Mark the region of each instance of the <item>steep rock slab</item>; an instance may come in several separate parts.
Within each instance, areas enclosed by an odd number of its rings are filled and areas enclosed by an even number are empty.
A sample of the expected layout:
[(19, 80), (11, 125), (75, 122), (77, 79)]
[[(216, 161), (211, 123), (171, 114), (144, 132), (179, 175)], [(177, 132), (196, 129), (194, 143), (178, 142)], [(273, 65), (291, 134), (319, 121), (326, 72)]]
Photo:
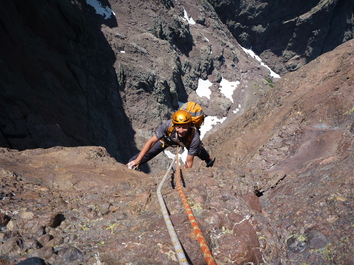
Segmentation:
[[(70, 148), (57, 147), (48, 149), (38, 149), (21, 151), (1, 149), (0, 158), (0, 178), (3, 185), (0, 204), (2, 228), (0, 250), (1, 255), (9, 261), (16, 262), (24, 258), (39, 257), (52, 264), (98, 264), (122, 264), (122, 261), (150, 264), (178, 264), (157, 199), (156, 190), (157, 185), (162, 179), (161, 175), (147, 175), (140, 172), (129, 170), (123, 165), (118, 163), (101, 147), (90, 147)], [(261, 263), (263, 259), (271, 263), (283, 258), (278, 248), (280, 243), (270, 219), (260, 208), (259, 198), (252, 194), (252, 183), (228, 170), (218, 170), (202, 167), (183, 171), (184, 188), (189, 204), (218, 264), (243, 264), (247, 262)], [(205, 260), (203, 256), (174, 183), (174, 177), (164, 184), (162, 192), (174, 226), (188, 257), (193, 264), (204, 264)]]
[(353, 220), (353, 192), (352, 188), (353, 176), (353, 111), (354, 41), (348, 41), (332, 51), (323, 55), (297, 71), (286, 75), (275, 88), (266, 95), (256, 106), (225, 128), (224, 135), (211, 137), (211, 143), (220, 155), (218, 165), (230, 168), (243, 167), (245, 177), (253, 180), (255, 193), (259, 196), (264, 210), (272, 217), (279, 228), (278, 233), (282, 234), (282, 240), (287, 253), (287, 258), (299, 262), (329, 262), (349, 264), (353, 261), (349, 243), (353, 238), (353, 234), (348, 230)]

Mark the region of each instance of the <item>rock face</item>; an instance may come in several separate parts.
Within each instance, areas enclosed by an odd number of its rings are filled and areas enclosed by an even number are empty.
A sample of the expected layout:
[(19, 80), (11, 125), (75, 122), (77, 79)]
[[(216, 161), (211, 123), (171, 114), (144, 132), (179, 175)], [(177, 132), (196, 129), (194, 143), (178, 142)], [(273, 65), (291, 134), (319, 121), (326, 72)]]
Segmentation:
[(354, 2), (342, 0), (331, 1), (305, 0), (291, 2), (287, 1), (265, 1), (259, 0), (253, 1), (243, 0), (233, 1), (223, 0), (221, 1), (209, 0), (215, 9), (221, 19), (227, 26), (230, 31), (240, 44), (245, 47), (250, 47), (275, 71), (282, 74), (289, 71), (293, 71), (321, 55), (333, 49), (340, 44), (353, 38), (354, 34), (354, 24), (353, 20), (354, 8)]
[[(156, 189), (162, 178), (127, 169), (124, 165), (118, 163), (101, 147), (88, 147), (72, 148), (54, 147), (56, 148), (27, 150), (21, 152), (2, 149), (0, 154), (1, 170), (0, 174), (2, 186), (0, 206), (1, 212), (1, 233), (0, 256), (12, 264), (29, 257), (38, 257), (51, 264), (178, 264), (157, 200)], [(245, 186), (241, 189), (229, 184), (235, 181), (232, 171), (218, 171), (198, 167), (185, 172), (183, 176), (190, 205), (219, 264), (228, 264), (232, 259), (239, 264), (249, 261), (259, 264), (262, 260), (262, 254), (259, 248), (257, 223), (268, 224), (260, 229), (266, 233), (271, 221), (261, 213), (258, 197), (250, 193), (245, 180), (239, 179)], [(192, 264), (206, 264), (176, 189), (172, 188), (169, 177), (162, 190), (174, 226)]]
[[(270, 91), (253, 107), (237, 119), (209, 138), (208, 143), (218, 155), (216, 166), (207, 169), (200, 161), (192, 169), (182, 171), (186, 196), (201, 229), (209, 245), (217, 264), (243, 264), (251, 262), (255, 264), (353, 264), (354, 258), (351, 250), (353, 214), (353, 93), (353, 59), (354, 41), (349, 41), (331, 52), (322, 56), (295, 72), (286, 75), (275, 89)], [(2, 185), (0, 205), (1, 213), (0, 218), (1, 232), (0, 256), (3, 264), (16, 264), (27, 258), (39, 258), (49, 264), (178, 264), (157, 200), (156, 189), (162, 179), (163, 173), (150, 175), (128, 169), (111, 157), (103, 147), (48, 148), (19, 151), (2, 148), (0, 154), (0, 176)], [(206, 264), (175, 186), (175, 174), (171, 174), (161, 190), (178, 237), (191, 264)]]
[[(191, 100), (198, 101), (205, 109), (207, 115), (235, 118), (253, 105), (276, 80), (272, 80), (268, 70), (244, 52), (232, 35), (244, 46), (253, 48), (279, 73), (285, 73), (283, 62), (287, 64), (289, 69), (295, 69), (352, 37), (352, 23), (350, 18), (354, 5), (349, 1), (322, 2), (318, 4), (311, 1), (301, 5), (283, 7), (282, 3), (255, 2), (250, 4), (206, 1), (159, 1), (101, 2), (107, 13), (100, 15), (93, 6), (82, 0), (67, 2), (58, 1), (29, 3), (24, 4), (20, 1), (1, 0), (7, 8), (0, 11), (2, 24), (0, 35), (3, 41), (0, 53), (2, 60), (0, 75), (1, 81), (0, 146), (21, 150), (32, 148), (46, 148), (56, 146), (78, 146), (97, 145), (105, 147), (112, 156), (124, 163), (139, 150), (161, 122), (169, 118), (180, 102)], [(232, 100), (225, 97), (218, 88), (223, 79), (239, 83)], [(197, 96), (196, 91), (200, 79), (212, 82), (210, 98)], [(163, 157), (159, 157), (150, 163), (147, 171), (161, 170), (169, 162)], [(241, 22), (233, 23), (235, 15)], [(220, 13), (221, 21), (214, 9)], [(302, 43), (309, 43), (305, 48)]]
[[(282, 240), (286, 245), (288, 258), (298, 263), (305, 260), (313, 264), (341, 263), (346, 264), (353, 262), (353, 255), (346, 256), (349, 246), (344, 244), (352, 235), (348, 235), (349, 223), (353, 221), (352, 209), (353, 205), (352, 177), (353, 167), (353, 130), (354, 122), (353, 111), (354, 41), (349, 41), (331, 52), (322, 56), (295, 72), (285, 75), (276, 88), (263, 97), (257, 104), (242, 116), (223, 129), (223, 134), (214, 135), (209, 138), (212, 143), (207, 143), (219, 156), (218, 165), (224, 167), (237, 166), (246, 172), (244, 177), (253, 179), (255, 193), (259, 196), (263, 210), (269, 214), (274, 221), (275, 225), (283, 228)], [(318, 254), (327, 252), (331, 254), (327, 257)]]
[[(226, 116), (238, 107), (241, 113), (258, 100), (264, 87), (268, 87), (269, 70), (260, 66), (258, 62), (244, 53), (230, 33), (218, 18), (209, 2), (189, 1), (136, 1), (102, 2), (103, 7), (110, 12), (103, 16), (83, 0), (67, 2), (59, 1), (45, 1), (27, 2), (2, 0), (3, 5), (8, 7), (0, 11), (2, 27), (0, 33), (2, 41), (0, 73), (1, 82), (0, 99), (0, 146), (21, 150), (32, 148), (46, 148), (56, 146), (78, 146), (97, 145), (105, 147), (110, 154), (121, 162), (126, 162), (153, 134), (158, 125), (169, 117), (178, 106), (178, 101), (197, 100), (204, 106), (207, 114)], [(241, 82), (232, 102), (220, 93), (219, 84), (224, 79)], [(213, 101), (206, 97), (200, 98), (195, 93), (200, 78), (209, 80), (214, 84), (211, 88)], [(160, 169), (158, 165), (165, 164), (167, 160), (159, 157), (150, 167)], [(188, 16), (196, 19), (194, 24), (187, 21)]]
[[(160, 155), (149, 164), (151, 174), (128, 170), (123, 164), (153, 133), (158, 124), (169, 117), (180, 101), (196, 100), (203, 106), (207, 115), (229, 117), (221, 126), (215, 127), (203, 142), (217, 159), (213, 168), (208, 168), (198, 159), (192, 169), (182, 171), (187, 198), (215, 259), (218, 264), (353, 264), (352, 242), (353, 206), (353, 135), (354, 131), (353, 88), (354, 41), (348, 41), (293, 72), (273, 80), (268, 69), (243, 51), (208, 1), (102, 1), (105, 13), (100, 16), (95, 8), (84, 1), (0, 1), (5, 8), (0, 9), (0, 149), (0, 264), (10, 265), (32, 263), (56, 265), (63, 264), (178, 264), (157, 199), (156, 190), (170, 161)], [(191, 264), (206, 264), (175, 186), (175, 174), (171, 174), (161, 190), (176, 231)], [(323, 11), (341, 7), (352, 8), (350, 1), (322, 1), (319, 6), (297, 21), (306, 21), (296, 30), (296, 34)], [(222, 94), (219, 85), (223, 79), (240, 82), (231, 99)], [(200, 79), (212, 82), (210, 97), (199, 97), (196, 91)], [(272, 3), (262, 2), (256, 10), (266, 10)], [(336, 26), (337, 12), (333, 16), (329, 32)], [(244, 30), (251, 37), (252, 31)]]
[(0, 103), (1, 107), (0, 118), (0, 142), (3, 147), (15, 148), (21, 150), (31, 148), (46, 148), (59, 145), (66, 146), (91, 145), (104, 145), (119, 160), (124, 153), (118, 153), (115, 149), (127, 150), (133, 143), (133, 132), (123, 108), (117, 85), (115, 72), (113, 67), (114, 61), (114, 54), (104, 38), (97, 23), (88, 20), (86, 4), (81, 5), (60, 1), (39, 1), (22, 3), (22, 1), (1, 1), (2, 5), (7, 7), (0, 11), (2, 26), (0, 32), (2, 43), (1, 55), (2, 60), (0, 76), (1, 80)]

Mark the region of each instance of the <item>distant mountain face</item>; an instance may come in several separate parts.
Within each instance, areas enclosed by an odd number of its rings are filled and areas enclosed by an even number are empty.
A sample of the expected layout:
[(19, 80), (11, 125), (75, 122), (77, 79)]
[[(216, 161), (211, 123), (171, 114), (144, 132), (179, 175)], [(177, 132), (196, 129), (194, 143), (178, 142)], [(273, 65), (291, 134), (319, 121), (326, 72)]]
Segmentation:
[[(246, 21), (243, 14), (258, 14), (262, 9), (265, 13), (270, 4), (275, 11), (280, 5), (262, 3), (255, 9), (250, 6), (243, 11), (236, 9), (237, 3), (205, 1), (103, 1), (99, 2), (79, 0), (70, 2), (57, 0), (49, 2), (43, 1), (30, 2), (0, 0), (5, 8), (0, 10), (2, 48), (0, 52), (0, 146), (16, 149), (44, 148), (59, 146), (103, 145), (119, 162), (126, 162), (129, 157), (137, 152), (161, 122), (169, 118), (180, 102), (197, 101), (209, 116), (228, 117), (228, 123), (254, 105), (275, 83), (267, 69), (245, 52), (239, 44), (252, 47), (257, 52), (262, 52), (263, 57), (279, 72), (284, 72), (277, 62), (281, 59), (267, 60), (268, 49), (279, 55), (278, 51), (284, 49), (268, 42), (270, 35), (265, 33), (264, 39), (252, 37), (255, 27), (253, 21), (261, 17), (250, 15), (250, 27), (244, 29), (245, 40), (237, 38), (236, 29), (223, 12), (223, 8), (229, 7), (226, 14)], [(231, 99), (224, 96), (219, 87), (222, 80), (239, 83)], [(210, 98), (199, 96), (196, 92), (200, 80), (208, 80), (212, 83)], [(158, 169), (166, 165), (167, 159), (159, 156), (149, 167)], [(288, 28), (281, 28), (267, 21), (267, 32), (279, 31), (288, 34)], [(298, 27), (295, 34), (310, 38), (306, 28)], [(300, 53), (293, 52), (290, 58), (303, 58)], [(329, 41), (324, 47), (328, 50), (336, 42)], [(317, 44), (317, 36), (323, 36), (318, 34), (311, 37)], [(105, 11), (100, 13), (94, 3)], [(311, 58), (321, 54), (313, 51)], [(348, 23), (346, 36), (350, 37)], [(338, 2), (338, 8), (345, 4)], [(268, 47), (264, 51), (259, 47)]]
[(326, 1), (312, 0), (288, 1), (268, 1), (258, 0), (254, 1), (242, 0), (233, 1), (225, 0), (209, 0), (215, 9), (220, 18), (227, 26), (230, 31), (241, 45), (248, 48), (251, 47), (273, 69), (279, 73), (284, 73), (295, 70), (326, 52), (332, 50), (340, 44), (353, 38), (354, 34), (354, 2), (345, 0)]

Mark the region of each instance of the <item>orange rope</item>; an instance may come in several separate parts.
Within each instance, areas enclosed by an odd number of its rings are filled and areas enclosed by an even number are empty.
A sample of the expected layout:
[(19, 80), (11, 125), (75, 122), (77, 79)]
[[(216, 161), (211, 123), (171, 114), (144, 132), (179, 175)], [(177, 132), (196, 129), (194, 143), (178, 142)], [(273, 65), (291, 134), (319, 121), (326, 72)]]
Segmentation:
[(177, 163), (176, 170), (177, 174), (176, 177), (176, 181), (177, 189), (179, 193), (190, 222), (198, 241), (204, 256), (208, 265), (216, 265), (216, 263), (213, 257), (205, 239), (197, 223), (195, 218), (182, 189), (181, 182), (181, 177), (179, 164), (178, 153), (178, 149), (177, 147), (176, 162)]

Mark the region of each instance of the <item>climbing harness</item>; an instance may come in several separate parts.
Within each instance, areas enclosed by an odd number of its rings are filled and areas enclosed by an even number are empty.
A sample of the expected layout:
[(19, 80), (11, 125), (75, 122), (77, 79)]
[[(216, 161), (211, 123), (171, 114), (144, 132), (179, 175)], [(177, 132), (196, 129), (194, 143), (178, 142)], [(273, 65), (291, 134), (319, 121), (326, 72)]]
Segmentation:
[(189, 206), (187, 199), (183, 191), (181, 184), (181, 175), (178, 158), (178, 146), (177, 148), (177, 152), (176, 156), (177, 161), (176, 172), (177, 172), (176, 177), (176, 182), (177, 188), (187, 214), (198, 241), (202, 251), (205, 259), (208, 265), (216, 265), (216, 263), (213, 257), (205, 239), (201, 231), (190, 207)]
[(167, 178), (169, 172), (170, 172), (173, 165), (175, 161), (176, 157), (174, 157), (173, 160), (170, 165), (157, 190), (158, 202), (159, 200), (160, 205), (163, 215), (169, 234), (180, 264), (183, 265), (188, 265), (188, 263), (181, 245), (178, 238), (171, 221), (165, 204), (162, 196), (161, 191), (163, 185)]

